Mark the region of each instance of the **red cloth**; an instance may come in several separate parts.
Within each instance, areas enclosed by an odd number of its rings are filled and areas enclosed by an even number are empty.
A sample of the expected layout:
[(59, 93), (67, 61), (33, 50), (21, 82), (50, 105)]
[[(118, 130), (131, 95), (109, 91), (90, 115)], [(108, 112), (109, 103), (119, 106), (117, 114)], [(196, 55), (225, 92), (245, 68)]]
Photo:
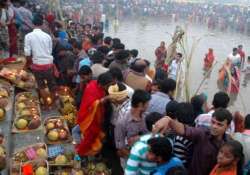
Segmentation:
[(15, 23), (11, 23), (8, 25), (9, 41), (10, 44), (9, 48), (9, 52), (10, 56), (11, 56), (18, 53), (17, 42), (17, 29), (15, 25)]
[(241, 59), (245, 58), (245, 52), (241, 50), (238, 51), (238, 52), (241, 58)]
[(215, 58), (214, 57), (212, 49), (211, 51), (210, 49), (207, 55), (206, 53), (206, 57), (204, 59), (204, 68), (206, 69), (210, 69), (212, 66)]
[(46, 71), (51, 68), (53, 69), (54, 75), (55, 77), (59, 77), (59, 72), (56, 66), (54, 65), (56, 64), (49, 64), (41, 65), (35, 64), (31, 64), (30, 68), (35, 71)]
[(105, 92), (102, 87), (99, 86), (96, 80), (92, 80), (86, 87), (83, 95), (82, 100), (78, 114), (77, 122), (80, 127), (83, 137), (80, 144), (78, 145), (77, 145), (76, 149), (79, 155), (84, 156), (94, 155), (99, 152), (102, 146), (101, 142), (104, 136), (104, 134), (102, 130), (102, 122), (104, 111), (104, 109), (100, 101), (105, 95)]

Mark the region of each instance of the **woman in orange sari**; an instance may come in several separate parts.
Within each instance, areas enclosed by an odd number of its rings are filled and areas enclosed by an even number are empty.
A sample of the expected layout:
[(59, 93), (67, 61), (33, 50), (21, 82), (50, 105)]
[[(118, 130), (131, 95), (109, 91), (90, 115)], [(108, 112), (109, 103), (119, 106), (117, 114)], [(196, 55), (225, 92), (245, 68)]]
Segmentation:
[(108, 87), (113, 84), (114, 84), (112, 76), (108, 71), (107, 73), (101, 74), (98, 78), (98, 80), (93, 80), (87, 85), (83, 95), (82, 100), (78, 114), (77, 122), (80, 128), (83, 137), (80, 143), (76, 147), (77, 153), (81, 156), (93, 156), (100, 152), (102, 146), (102, 142), (105, 136), (103, 129), (103, 124), (105, 111), (104, 106), (105, 101), (108, 99), (107, 94)]

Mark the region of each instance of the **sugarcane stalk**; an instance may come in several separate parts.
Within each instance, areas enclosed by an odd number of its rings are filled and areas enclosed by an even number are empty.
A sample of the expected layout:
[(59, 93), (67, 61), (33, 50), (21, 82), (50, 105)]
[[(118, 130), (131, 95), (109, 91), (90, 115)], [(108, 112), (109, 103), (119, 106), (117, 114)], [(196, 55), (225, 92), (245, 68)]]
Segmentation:
[(209, 75), (212, 71), (215, 66), (218, 62), (217, 60), (214, 65), (208, 70), (204, 76), (204, 77), (200, 83), (198, 87), (193, 96), (197, 95), (205, 81), (208, 77)]

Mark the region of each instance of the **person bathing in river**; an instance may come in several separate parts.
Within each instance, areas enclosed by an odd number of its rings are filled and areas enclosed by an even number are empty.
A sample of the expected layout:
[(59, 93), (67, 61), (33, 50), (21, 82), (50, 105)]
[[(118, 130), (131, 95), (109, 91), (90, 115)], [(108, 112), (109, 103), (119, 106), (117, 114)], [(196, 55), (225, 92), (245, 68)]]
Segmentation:
[(156, 69), (158, 68), (162, 68), (164, 64), (164, 62), (167, 56), (167, 49), (165, 45), (165, 42), (163, 41), (161, 41), (160, 46), (155, 50), (155, 54), (156, 58), (155, 65)]
[(214, 49), (210, 48), (209, 47), (208, 52), (205, 56), (204, 60), (204, 64), (203, 69), (206, 71), (210, 70), (213, 65), (214, 59), (215, 59), (214, 55), (213, 50)]

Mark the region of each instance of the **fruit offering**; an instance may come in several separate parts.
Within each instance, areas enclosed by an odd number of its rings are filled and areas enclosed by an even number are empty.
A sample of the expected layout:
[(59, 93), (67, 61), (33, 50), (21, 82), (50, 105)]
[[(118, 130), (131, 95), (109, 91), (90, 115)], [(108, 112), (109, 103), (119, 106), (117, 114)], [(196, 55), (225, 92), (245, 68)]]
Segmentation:
[(84, 167), (85, 173), (85, 174), (90, 175), (111, 175), (111, 170), (107, 168), (107, 166), (103, 163), (97, 163), (89, 162), (85, 168)]
[(32, 161), (24, 163), (21, 166), (21, 175), (25, 174), (28, 173), (26, 174), (42, 175), (49, 175), (49, 169), (48, 162), (45, 160), (40, 159), (38, 160)]
[(0, 145), (0, 171), (4, 169), (5, 169), (6, 165), (6, 153), (5, 149), (3, 145)]
[(14, 154), (12, 159), (15, 164), (17, 163), (26, 162), (31, 160), (40, 159), (47, 159), (47, 146), (43, 143), (38, 143), (34, 145), (31, 145), (18, 151), (15, 153)]
[(24, 71), (25, 70), (20, 70), (8, 68), (3, 68), (0, 72), (0, 76), (8, 80), (12, 83), (17, 87), (24, 89), (31, 89), (35, 87), (36, 83), (34, 75), (32, 73)]
[(0, 121), (4, 120), (5, 118), (6, 112), (4, 108), (0, 107)]
[(22, 93), (19, 93), (16, 97), (15, 107), (15, 111), (16, 117), (14, 121), (13, 132), (24, 132), (32, 130), (37, 129), (41, 126), (41, 116), (40, 107), (37, 98), (30, 92), (26, 92)]
[(63, 116), (67, 123), (70, 129), (74, 127), (76, 123), (76, 119), (77, 109), (75, 105), (75, 101), (73, 95), (73, 94), (69, 88), (64, 86), (60, 86), (56, 91), (56, 95), (58, 98), (60, 103), (59, 110), (59, 111)]
[(54, 174), (57, 175), (86, 175), (83, 170), (78, 170), (66, 168), (62, 169), (57, 171), (56, 170)]
[(71, 141), (72, 139), (70, 135), (70, 133), (67, 124), (64, 119), (56, 117), (53, 117), (46, 120), (44, 125), (46, 137), (45, 138), (47, 143), (49, 144), (66, 143)]
[(0, 107), (2, 108), (4, 108), (8, 105), (10, 93), (9, 89), (10, 91), (10, 86), (5, 86), (2, 84), (0, 84)]

